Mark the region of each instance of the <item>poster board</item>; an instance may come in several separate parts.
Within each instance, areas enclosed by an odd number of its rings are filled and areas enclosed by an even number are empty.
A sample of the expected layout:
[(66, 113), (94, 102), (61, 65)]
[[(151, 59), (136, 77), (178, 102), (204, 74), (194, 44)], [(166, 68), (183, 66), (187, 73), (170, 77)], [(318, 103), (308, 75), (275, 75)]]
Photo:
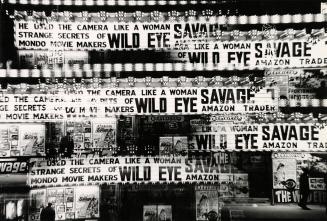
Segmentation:
[(18, 156), (20, 155), (19, 144), (19, 139), (18, 141), (19, 135), (19, 125), (5, 124), (1, 124), (0, 127), (0, 154), (2, 157), (11, 156)]
[(216, 190), (196, 190), (196, 219), (197, 221), (204, 220), (208, 220), (207, 217), (208, 213), (212, 211), (217, 213), (218, 216), (218, 191)]
[(116, 136), (117, 138), (116, 131), (117, 131), (116, 118), (107, 118), (106, 121), (100, 122), (93, 122), (93, 148), (98, 148), (111, 149), (115, 147), (116, 147), (117, 143)]
[(173, 152), (174, 156), (180, 157), (181, 156), (186, 156), (188, 152), (188, 140), (187, 136), (174, 136), (173, 139)]
[(20, 139), (19, 146), (21, 147), (21, 151), (20, 155), (25, 156), (45, 155), (45, 125), (43, 124), (21, 124), (19, 128), (19, 135)]
[(157, 221), (157, 205), (144, 205), (143, 208), (143, 221)]
[(273, 69), (269, 70), (266, 70), (265, 73), (266, 86), (276, 86), (280, 89), (279, 94), (280, 98), (284, 99), (303, 100), (319, 99), (323, 99), (327, 98), (326, 92), (326, 88), (327, 78), (323, 70), (289, 69)]
[(57, 187), (42, 189), (33, 189), (30, 191), (31, 201), (31, 220), (39, 220), (41, 209), (46, 207), (50, 202), (52, 205), (52, 207), (55, 211), (55, 220), (80, 219), (99, 218), (99, 201), (100, 193), (99, 186), (80, 186), (75, 187)]
[[(300, 175), (302, 174), (302, 167), (309, 167), (313, 170), (313, 165), (311, 161), (314, 157), (310, 153), (300, 152), (280, 152), (272, 154), (273, 170), (273, 192), (274, 202), (279, 203), (294, 203), (300, 201), (299, 184)], [(327, 194), (325, 190), (325, 185), (324, 178), (320, 177), (311, 177), (309, 172), (309, 181), (310, 195), (309, 193), (308, 203), (312, 203), (321, 204), (326, 202), (327, 198)], [(279, 173), (281, 174), (280, 177), (283, 177), (283, 173), (285, 176), (285, 180), (290, 179), (295, 181), (292, 181), (293, 189), (288, 189), (283, 185), (281, 185), (276, 182), (277, 178), (274, 178), (278, 175), (274, 172), (277, 172), (277, 167), (282, 168)], [(312, 162), (317, 162), (317, 158)], [(285, 166), (281, 166), (282, 163)]]
[(166, 136), (162, 137), (159, 137), (159, 155), (162, 156), (174, 156), (179, 157), (186, 156), (188, 152), (188, 137), (186, 136)]
[(66, 133), (70, 133), (73, 139), (74, 143), (74, 150), (78, 151), (82, 149), (85, 149), (85, 138), (88, 139), (91, 135), (91, 122), (89, 121), (67, 121), (66, 124)]
[(143, 208), (143, 221), (172, 221), (172, 206), (170, 205), (144, 205)]
[(159, 140), (159, 155), (162, 156), (173, 156), (173, 137), (171, 136), (167, 136), (163, 137), (160, 137)]
[(98, 149), (105, 150), (107, 154), (105, 154), (111, 156), (117, 145), (117, 131), (116, 118), (109, 117), (100, 121), (96, 119), (92, 120), (84, 120), (68, 121), (61, 123), (54, 123), (54, 129), (56, 132), (55, 141), (59, 146), (61, 138), (68, 132), (69, 132), (74, 142), (74, 149), (75, 153), (80, 153), (87, 152), (91, 150)]
[(45, 123), (23, 123), (19, 124), (9, 123), (2, 123), (0, 126), (0, 157), (31, 156), (45, 156)]
[(74, 51), (52, 50), (24, 50), (20, 49), (18, 51), (19, 63), (21, 67), (28, 68), (41, 67), (46, 66), (52, 69), (55, 65), (58, 66), (65, 64), (73, 65), (76, 64), (85, 64), (87, 63), (89, 59), (89, 55), (87, 51)]
[(234, 195), (236, 198), (249, 197), (249, 187), (248, 174), (234, 174)]
[(41, 189), (36, 189), (30, 190), (30, 207), (29, 205), (30, 211), (30, 216), (29, 216), (31, 221), (35, 221), (40, 220), (40, 213), (42, 209), (46, 207), (46, 200), (47, 196), (46, 189), (40, 188)]
[(81, 187), (76, 187), (75, 191), (76, 214), (76, 218), (94, 218), (99, 217), (99, 186), (83, 186), (85, 187), (79, 186)]
[(286, 188), (282, 183), (285, 181), (290, 179), (295, 181), (296, 183), (297, 178), (296, 163), (296, 159), (273, 159), (273, 188), (276, 189), (286, 189)]

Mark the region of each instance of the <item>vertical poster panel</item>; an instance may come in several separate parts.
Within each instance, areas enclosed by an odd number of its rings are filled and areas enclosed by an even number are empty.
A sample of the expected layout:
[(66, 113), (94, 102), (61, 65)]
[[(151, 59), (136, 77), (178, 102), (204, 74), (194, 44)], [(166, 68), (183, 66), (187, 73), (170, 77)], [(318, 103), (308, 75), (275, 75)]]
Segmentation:
[(1, 157), (5, 157), (10, 155), (10, 141), (9, 136), (8, 129), (7, 125), (0, 125), (0, 155)]
[(26, 68), (34, 68), (35, 62), (35, 55), (34, 50), (18, 50), (19, 63), (21, 67)]
[(66, 211), (65, 215), (66, 219), (74, 219), (75, 217), (75, 211), (74, 202), (75, 197), (74, 192), (75, 194), (74, 188), (66, 188), (65, 191), (65, 205)]
[(87, 149), (91, 148), (93, 147), (92, 140), (93, 139), (92, 132), (92, 125), (91, 121), (84, 121), (82, 125), (83, 125), (84, 144), (84, 148)]
[(27, 202), (23, 199), (19, 199), (17, 202), (17, 217), (22, 217), (24, 214), (24, 206), (26, 203)]
[(218, 216), (218, 191), (212, 190), (206, 190), (200, 191), (202, 190), (196, 190), (196, 219), (197, 221), (202, 220), (209, 220), (207, 219), (208, 213), (210, 213), (215, 212)]
[(143, 221), (157, 221), (157, 206), (155, 205), (144, 205), (143, 208)]
[(75, 195), (76, 217), (74, 218), (98, 218), (99, 216), (99, 186), (82, 186), (80, 187), (76, 187), (75, 191)]
[(158, 205), (158, 211), (157, 209), (158, 215), (158, 221), (172, 221), (172, 209), (171, 205)]
[(66, 131), (70, 133), (72, 135), (74, 143), (74, 149), (75, 151), (79, 151), (84, 149), (84, 130), (85, 130), (83, 125), (87, 124), (87, 122), (67, 122), (66, 127)]
[(173, 156), (173, 137), (169, 137), (171, 136), (167, 137), (160, 137), (159, 140), (159, 155), (162, 156)]
[(44, 155), (45, 153), (45, 125), (41, 124), (25, 124), (20, 126), (19, 133), (19, 144), (22, 157), (23, 156), (27, 156)]
[(19, 141), (19, 129), (17, 125), (10, 125), (8, 128), (8, 134), (10, 149), (10, 156), (17, 156), (21, 155), (21, 153), (18, 145)]
[(234, 182), (234, 175), (232, 174), (227, 173), (223, 173), (219, 175), (220, 183), (219, 188), (219, 192), (222, 198), (223, 197), (232, 197), (233, 195), (232, 186)]
[(11, 200), (5, 200), (5, 216), (7, 220), (14, 220), (16, 218), (17, 214), (17, 206), (15, 201)]
[(46, 205), (46, 189), (34, 189), (30, 191), (31, 200), (30, 203), (30, 209), (33, 210), (35, 209), (36, 210), (40, 211), (40, 209), (45, 207)]
[(282, 183), (288, 180), (294, 180), (295, 183), (296, 181), (296, 159), (292, 158), (294, 159), (273, 159), (273, 188), (276, 189), (286, 189), (285, 185)]
[(30, 219), (28, 220), (35, 221), (40, 220), (40, 215), (41, 209), (45, 208), (46, 206), (46, 189), (34, 189), (30, 191), (30, 207), (29, 205), (30, 213)]
[(85, 150), (93, 147), (92, 134), (92, 125), (91, 121), (67, 121), (66, 124), (66, 133), (70, 133), (73, 138), (74, 144), (74, 150), (77, 151), (83, 151)]
[(116, 145), (116, 119), (114, 118), (110, 118), (103, 122), (94, 122), (93, 125), (93, 147), (95, 148), (112, 149), (117, 146)]
[(181, 156), (186, 156), (188, 152), (188, 138), (185, 136), (174, 136), (173, 139), (173, 150), (174, 156), (180, 157)]
[(234, 174), (234, 191), (235, 197), (249, 197), (249, 189), (248, 174)]
[(20, 155), (20, 151), (18, 147), (19, 133), (19, 129), (18, 125), (6, 124), (1, 124), (0, 127), (0, 156), (4, 157), (13, 156), (18, 156)]
[(56, 220), (64, 220), (65, 218), (65, 210), (64, 197), (65, 189), (63, 188), (50, 188), (52, 189), (47, 189), (47, 195), (48, 203), (52, 203), (55, 210)]
[(74, 219), (76, 210), (75, 207), (75, 187), (58, 188), (54, 187), (55, 188), (47, 188), (46, 192), (46, 196), (45, 200), (46, 204), (51, 203), (53, 208), (54, 208), (56, 217), (54, 218), (57, 220)]

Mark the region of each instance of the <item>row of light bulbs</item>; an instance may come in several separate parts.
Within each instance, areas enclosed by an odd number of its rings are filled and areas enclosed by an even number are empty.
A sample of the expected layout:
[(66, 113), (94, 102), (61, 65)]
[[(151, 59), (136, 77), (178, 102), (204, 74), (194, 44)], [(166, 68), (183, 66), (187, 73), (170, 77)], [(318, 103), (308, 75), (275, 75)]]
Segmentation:
[(181, 12), (175, 10), (168, 12), (153, 11), (148, 13), (140, 11), (137, 11), (130, 13), (124, 11), (110, 12), (103, 11), (97, 12), (91, 12), (87, 11), (77, 12), (68, 11), (58, 12), (53, 11), (50, 15), (43, 11), (15, 11), (11, 12), (7, 10), (7, 14), (18, 20), (22, 19), (25, 20), (48, 20), (50, 17), (50, 21), (93, 21), (97, 22), (112, 21), (120, 21), (122, 22), (127, 21), (134, 22), (132, 21), (147, 22), (152, 21), (156, 22), (161, 21), (167, 21), (171, 22), (175, 21), (204, 22), (215, 22), (221, 24), (237, 25), (248, 24), (276, 24), (299, 23), (326, 22), (326, 14), (317, 13), (319, 14), (287, 14), (281, 15), (277, 14), (273, 15), (233, 15), (228, 9), (225, 16), (222, 10), (215, 12), (210, 9), (200, 11), (190, 10), (189, 11)]

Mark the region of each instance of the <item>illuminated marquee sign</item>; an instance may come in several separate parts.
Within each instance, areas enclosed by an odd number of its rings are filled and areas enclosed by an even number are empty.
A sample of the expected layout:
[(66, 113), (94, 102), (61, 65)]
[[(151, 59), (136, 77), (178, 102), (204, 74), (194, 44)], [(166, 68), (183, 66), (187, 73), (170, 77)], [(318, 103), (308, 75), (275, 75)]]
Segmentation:
[(197, 64), (216, 65), (221, 69), (248, 69), (265, 68), (308, 67), (314, 67), (325, 66), (327, 63), (326, 41), (319, 41), (315, 43), (310, 43), (308, 39), (300, 39), (298, 40), (289, 40), (285, 41), (281, 40), (247, 41), (240, 41), (220, 42), (216, 41), (210, 42), (192, 43), (194, 44), (185, 43), (175, 44), (180, 48), (175, 50), (172, 54), (173, 59), (187, 63)]
[(0, 174), (4, 174), (19, 173), (27, 173), (28, 171), (28, 167), (27, 162), (23, 161), (0, 161)]
[(278, 35), (270, 39), (258, 40), (251, 39), (247, 40), (242, 40), (242, 36), (234, 37), (233, 41), (227, 40), (223, 41), (222, 36), (219, 35), (219, 23), (183, 22), (179, 23), (163, 22), (126, 23), (92, 22), (55, 22), (41, 23), (33, 21), (15, 21), (15, 45), (20, 49), (59, 50), (127, 50), (163, 49), (171, 52), (171, 59), (174, 61), (196, 64), (216, 65), (218, 69), (231, 68), (244, 69), (298, 67), (318, 67), (327, 65), (327, 53), (326, 42), (321, 38), (309, 34), (303, 37), (293, 39), (278, 40)]
[(133, 115), (187, 114), (207, 114), (223, 112), (233, 113), (248, 112), (246, 113), (265, 112), (278, 112), (278, 90), (274, 88), (258, 87), (259, 88), (241, 87), (187, 87), (183, 88), (177, 87), (163, 87), (161, 88), (126, 88), (104, 89), (87, 89), (62, 92), (54, 91), (47, 94), (34, 94), (18, 95), (8, 94), (0, 98), (3, 104), (3, 110), (0, 115), (0, 119), (4, 121), (22, 120), (27, 121), (40, 121), (63, 120), (73, 118), (83, 118), (87, 117), (100, 118), (122, 114)]
[(224, 180), (223, 178), (226, 174), (220, 174), (223, 170), (224, 165), (231, 163), (227, 153), (219, 153), (210, 158), (196, 159), (191, 159), (180, 157), (171, 158), (169, 157), (114, 157), (92, 158), (64, 159), (55, 161), (51, 160), (47, 161), (35, 161), (29, 172), (28, 179), (28, 184), (33, 187), (65, 185), (83, 185), (97, 183), (158, 183), (176, 183), (187, 182), (194, 183), (206, 181), (207, 182), (217, 183)]
[(323, 135), (327, 133), (327, 128), (320, 128), (320, 127), (310, 123), (303, 124), (305, 123), (294, 124), (290, 123), (260, 124), (226, 124), (214, 123), (210, 125), (194, 125), (192, 128), (193, 132), (189, 135), (189, 150), (213, 150), (220, 151), (224, 150), (231, 151), (241, 151), (239, 150), (246, 151), (325, 151), (327, 147), (327, 138)]

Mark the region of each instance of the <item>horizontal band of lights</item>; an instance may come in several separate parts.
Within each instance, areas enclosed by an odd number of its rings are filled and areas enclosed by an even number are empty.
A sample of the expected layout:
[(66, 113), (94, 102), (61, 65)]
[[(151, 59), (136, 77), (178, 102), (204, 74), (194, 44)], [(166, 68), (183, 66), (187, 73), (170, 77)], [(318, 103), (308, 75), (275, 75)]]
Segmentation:
[[(242, 124), (246, 122), (250, 124), (253, 123), (300, 123), (311, 123), (318, 127), (322, 128), (327, 127), (327, 114), (319, 113), (317, 117), (314, 117), (312, 113), (306, 114), (301, 113), (297, 112), (290, 114), (285, 114), (281, 112), (275, 113), (265, 113), (255, 114), (247, 113), (246, 116), (242, 116), (246, 119), (240, 121), (235, 119), (240, 119), (243, 117), (238, 114), (227, 113), (223, 114), (201, 115), (202, 122), (208, 122), (208, 126), (210, 123), (215, 124), (216, 122), (223, 123), (229, 123), (234, 122), (235, 124), (240, 123)], [(118, 145), (113, 149), (109, 149), (112, 151), (118, 151), (121, 149)], [(137, 145), (130, 145), (131, 149), (138, 148)], [(149, 145), (145, 145), (145, 149), (150, 149), (153, 148)], [(82, 119), (71, 120), (77, 122), (83, 121)], [(170, 116), (172, 115), (162, 114), (162, 116)], [(218, 120), (210, 120), (212, 119), (220, 119)], [(179, 116), (183, 116), (180, 113)], [(128, 116), (134, 116), (133, 114)], [(40, 121), (35, 121), (36, 123)], [(91, 119), (86, 119), (89, 120)], [(193, 150), (188, 150), (191, 151)]]
[[(2, 88), (2, 93), (16, 94), (20, 94), (24, 93), (29, 94), (34, 94), (45, 93), (50, 90), (58, 90), (63, 91), (67, 90), (104, 89), (109, 88), (146, 87), (159, 88), (164, 87), (168, 89), (178, 87), (182, 88), (195, 87), (193, 88), (202, 87), (249, 87), (256, 91), (264, 87), (269, 87), (273, 86), (265, 82), (266, 77), (255, 77), (251, 79), (248, 77), (237, 77), (239, 76), (223, 77), (219, 76), (211, 77), (198, 76), (193, 78), (188, 78), (184, 76), (176, 78), (172, 78), (165, 76), (161, 78), (144, 77), (146, 78), (133, 78), (135, 77), (121, 78), (114, 77), (108, 78), (75, 79), (63, 79), (60, 83), (58, 79), (46, 79), (44, 83), (34, 84), (21, 83), (19, 84), (8, 84), (6, 88)], [(283, 99), (278, 98), (278, 107), (327, 107), (327, 99)], [(270, 81), (274, 81), (271, 78)]]
[(94, 88), (98, 89), (112, 87), (163, 87), (186, 87), (209, 86), (237, 86), (252, 87), (250, 86), (259, 87), (264, 85), (271, 86), (278, 86), (281, 82), (284, 86), (289, 84), (289, 82), (283, 82), (287, 79), (295, 84), (295, 82), (300, 80), (305, 81), (311, 78), (316, 79), (315, 84), (310, 86), (313, 88), (317, 88), (320, 84), (319, 80), (323, 81), (327, 76), (327, 70), (320, 70), (318, 80), (316, 75), (313, 75), (311, 71), (305, 72), (301, 70), (296, 70), (292, 73), (293, 70), (268, 70), (265, 74), (265, 76), (254, 76), (259, 73), (251, 73), (247, 76), (241, 77), (235, 75), (233, 76), (227, 76), (219, 75), (211, 77), (200, 76), (194, 77), (185, 77), (187, 76), (174, 77), (164, 76), (160, 78), (152, 77), (148, 76), (143, 78), (130, 77), (124, 78), (120, 78), (112, 76), (107, 76), (87, 78), (51, 78), (39, 79), (39, 84), (29, 84), (25, 83), (7, 84), (3, 88), (0, 84), (0, 89), (15, 90), (20, 90), (24, 92), (30, 92), (34, 90), (41, 90), (35, 92), (46, 91), (49, 89), (58, 89), (62, 88), (69, 89), (81, 89)]
[(226, 2), (230, 1), (216, 0), (5, 0), (3, 1), (12, 4), (21, 4), (44, 5), (65, 5), (70, 6), (68, 5), (84, 6), (82, 5), (89, 6), (163, 6), (168, 5), (172, 6), (179, 5), (186, 5), (209, 4), (217, 4)]
[(102, 11), (96, 13), (85, 11), (76, 13), (70, 11), (56, 12), (52, 12), (48, 18), (44, 12), (28, 11), (15, 11), (12, 17), (18, 19), (32, 20), (49, 19), (56, 21), (82, 21), (99, 22), (108, 21), (112, 22), (116, 21), (137, 22), (147, 22), (152, 21), (156, 22), (163, 21), (178, 21), (215, 22), (224, 25), (243, 25), (250, 24), (254, 25), (261, 24), (277, 24), (300, 23), (325, 22), (327, 19), (327, 14), (287, 14), (281, 15), (277, 14), (273, 15), (253, 15), (249, 16), (245, 15), (229, 15), (231, 16), (221, 15), (221, 12), (215, 12), (209, 9), (198, 12), (193, 10), (182, 12), (175, 11), (167, 12), (154, 11), (146, 13), (147, 12), (137, 11), (132, 13), (120, 11), (114, 13)]
[[(193, 71), (222, 71), (245, 70), (250, 70), (257, 71), (263, 69), (255, 68), (250, 68), (232, 67), (222, 68), (217, 65), (208, 64), (174, 63), (118, 63), (112, 64), (107, 63), (103, 64), (76, 64), (72, 65), (66, 64), (55, 64), (52, 69), (48, 69), (45, 64), (44, 69), (0, 69), (0, 78), (12, 77), (33, 78), (65, 77), (70, 78), (74, 77), (79, 78), (105, 77), (109, 77), (111, 72), (119, 73), (120, 72), (170, 72)], [(281, 67), (277, 67), (274, 69), (278, 69)], [(293, 68), (299, 68), (298, 66)], [(311, 66), (316, 68), (316, 66)]]
[(259, 86), (263, 86), (265, 82), (265, 77), (254, 77), (250, 79), (250, 77), (237, 77), (239, 76), (223, 77), (219, 76), (211, 77), (198, 76), (193, 78), (190, 78), (183, 76), (177, 78), (173, 78), (166, 76), (160, 78), (144, 77), (146, 78), (137, 78), (133, 77), (123, 78), (112, 77), (106, 78), (73, 79), (69, 79), (65, 78), (60, 81), (59, 79), (50, 78), (41, 83), (41, 79), (39, 84), (29, 84), (25, 83), (15, 84), (8, 84), (6, 88), (1, 89), (13, 90), (17, 90), (34, 93), (32, 91), (36, 90), (36, 92), (42, 92), (46, 91), (50, 89), (83, 89), (92, 88), (97, 89), (115, 87), (160, 87), (164, 86), (169, 87), (174, 87), (178, 86), (182, 87), (203, 86), (241, 86), (248, 87), (252, 86), (256, 87)]
[[(120, 64), (110, 65), (112, 64), (97, 65), (93, 65), (87, 64), (82, 66), (78, 65), (72, 65), (74, 66), (66, 65), (60, 69), (0, 69), (0, 78), (86, 78), (82, 79), (86, 84), (88, 80), (87, 78), (93, 78), (92, 82), (93, 81), (100, 81), (105, 82), (116, 78), (111, 78), (110, 72), (123, 71), (122, 65)], [(182, 77), (174, 78), (167, 77), (159, 78), (154, 78), (149, 76), (144, 78), (135, 78), (133, 77), (116, 79), (118, 83), (127, 82), (131, 82), (135, 83), (144, 82), (152, 83), (161, 82), (175, 82), (184, 83), (196, 81), (199, 82), (207, 82), (207, 84), (211, 84), (213, 82), (228, 82), (232, 79), (236, 82), (240, 82), (240, 84), (247, 84), (250, 82), (249, 77), (240, 77), (242, 78), (236, 76), (227, 78), (221, 76), (217, 76), (212, 78), (201, 77), (193, 78)], [(325, 69), (321, 69), (322, 76), (327, 76), (327, 72)], [(292, 69), (285, 69), (285, 74), (289, 70), (291, 74)], [(163, 71), (163, 66), (156, 70)], [(259, 76), (254, 78), (258, 80), (262, 81)], [(273, 73), (275, 69), (272, 69), (268, 71)], [(113, 71), (111, 67), (116, 67)], [(279, 72), (279, 69), (276, 69), (276, 72)], [(165, 70), (168, 71), (174, 71), (172, 70)], [(133, 71), (128, 69), (126, 70)]]

